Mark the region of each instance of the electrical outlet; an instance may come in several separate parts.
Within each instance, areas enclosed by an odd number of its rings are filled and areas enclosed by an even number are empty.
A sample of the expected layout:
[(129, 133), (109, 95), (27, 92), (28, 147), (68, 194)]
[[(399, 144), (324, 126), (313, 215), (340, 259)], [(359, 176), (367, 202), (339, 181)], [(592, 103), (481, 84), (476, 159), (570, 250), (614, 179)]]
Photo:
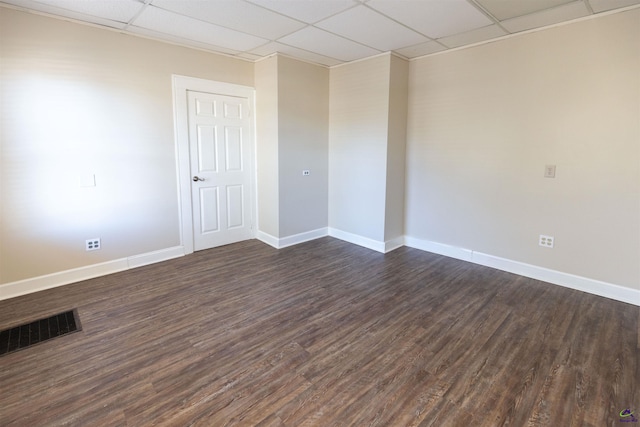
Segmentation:
[(553, 248), (554, 246), (554, 237), (552, 236), (540, 235), (539, 238), (539, 246), (541, 246), (549, 248)]
[(308, 170), (303, 170), (302, 173), (303, 176), (308, 176), (310, 175), (310, 171)]
[(101, 249), (101, 243), (100, 238), (94, 238), (86, 240), (86, 251), (90, 251), (97, 250)]

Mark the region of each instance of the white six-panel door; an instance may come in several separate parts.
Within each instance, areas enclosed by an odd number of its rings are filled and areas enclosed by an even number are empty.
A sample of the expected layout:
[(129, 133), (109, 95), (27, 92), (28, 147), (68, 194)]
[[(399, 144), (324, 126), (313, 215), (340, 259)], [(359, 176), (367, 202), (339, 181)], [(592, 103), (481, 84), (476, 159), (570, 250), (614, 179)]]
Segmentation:
[(245, 98), (193, 91), (188, 91), (188, 117), (192, 204), (194, 250), (201, 250), (252, 238), (251, 209), (250, 166), (251, 146), (247, 136), (251, 134), (251, 123), (249, 115), (249, 100)]

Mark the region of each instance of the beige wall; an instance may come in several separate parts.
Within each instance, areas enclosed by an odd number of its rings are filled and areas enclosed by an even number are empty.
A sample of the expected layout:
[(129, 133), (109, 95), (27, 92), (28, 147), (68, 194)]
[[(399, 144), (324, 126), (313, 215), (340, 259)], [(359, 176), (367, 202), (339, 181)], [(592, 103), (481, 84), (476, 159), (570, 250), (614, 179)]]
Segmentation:
[(278, 132), (278, 57), (274, 56), (255, 63), (256, 113), (257, 179), (258, 211), (258, 229), (274, 237), (279, 236), (279, 211)]
[[(173, 120), (171, 74), (177, 74), (253, 86), (253, 64), (248, 62), (8, 9), (0, 7), (0, 140), (1, 166), (0, 283), (11, 282), (179, 245), (178, 208)], [(102, 237), (103, 250), (85, 252), (85, 238)], [(77, 180), (88, 174), (95, 174), (97, 186), (88, 188), (80, 187)]]
[(374, 58), (332, 68), (330, 74), (330, 88), (329, 175), (329, 226), (336, 229), (380, 242), (384, 240), (387, 148), (388, 131), (389, 75), (390, 55), (382, 55)]
[(409, 62), (394, 56), (390, 56), (390, 72), (388, 126), (388, 146), (387, 151), (385, 229), (385, 241), (404, 236), (404, 221), (406, 158), (406, 132), (408, 107), (407, 103), (408, 91), (408, 80)]
[[(280, 238), (327, 227), (328, 219), (328, 126), (329, 104), (329, 70), (325, 67), (315, 65), (280, 56), (278, 60), (278, 82), (279, 174)], [(311, 171), (309, 176), (302, 177), (302, 169)]]
[(390, 54), (331, 68), (330, 81), (329, 205), (329, 226), (334, 229), (381, 243), (403, 236), (405, 160), (408, 79), (409, 62)]
[[(455, 52), (432, 56), (411, 63), (407, 155), (407, 189), (406, 234), (412, 237), (459, 247), (636, 289), (640, 288), (640, 9), (541, 31)], [(555, 236), (555, 249), (549, 249), (538, 246), (538, 234)], [(546, 164), (557, 164), (556, 179), (543, 178)]]
[[(327, 227), (327, 181), (329, 69), (278, 55), (256, 62), (255, 73), (257, 116), (257, 133), (259, 230), (278, 239)], [(310, 170), (310, 176), (302, 177), (302, 169)]]

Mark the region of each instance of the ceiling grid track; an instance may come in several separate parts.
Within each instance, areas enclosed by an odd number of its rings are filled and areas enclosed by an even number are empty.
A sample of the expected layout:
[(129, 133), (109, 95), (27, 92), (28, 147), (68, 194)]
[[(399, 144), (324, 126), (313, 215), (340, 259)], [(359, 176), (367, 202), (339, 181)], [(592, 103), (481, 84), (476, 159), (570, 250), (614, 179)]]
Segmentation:
[(410, 60), (428, 55), (479, 44), (539, 29), (616, 12), (640, 8), (640, 0), (537, 0), (533, 2), (507, 2), (500, 0), (449, 0), (445, 2), (400, 0), (321, 0), (302, 2), (286, 2), (275, 0), (228, 0), (224, 2), (205, 2), (201, 0), (109, 0), (97, 2), (82, 0), (0, 0), (0, 5), (91, 25), (252, 61), (278, 53), (308, 62), (330, 67), (389, 52)]

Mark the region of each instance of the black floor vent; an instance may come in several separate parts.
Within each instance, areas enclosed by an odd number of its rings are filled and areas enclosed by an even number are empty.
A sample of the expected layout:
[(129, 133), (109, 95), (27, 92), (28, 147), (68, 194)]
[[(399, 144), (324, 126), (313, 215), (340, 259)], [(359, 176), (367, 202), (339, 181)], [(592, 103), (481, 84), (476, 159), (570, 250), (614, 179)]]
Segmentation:
[(0, 332), (0, 356), (29, 347), (42, 342), (67, 334), (81, 330), (80, 323), (77, 314), (77, 310), (73, 310), (58, 314), (44, 319), (40, 319), (27, 324), (14, 327)]

